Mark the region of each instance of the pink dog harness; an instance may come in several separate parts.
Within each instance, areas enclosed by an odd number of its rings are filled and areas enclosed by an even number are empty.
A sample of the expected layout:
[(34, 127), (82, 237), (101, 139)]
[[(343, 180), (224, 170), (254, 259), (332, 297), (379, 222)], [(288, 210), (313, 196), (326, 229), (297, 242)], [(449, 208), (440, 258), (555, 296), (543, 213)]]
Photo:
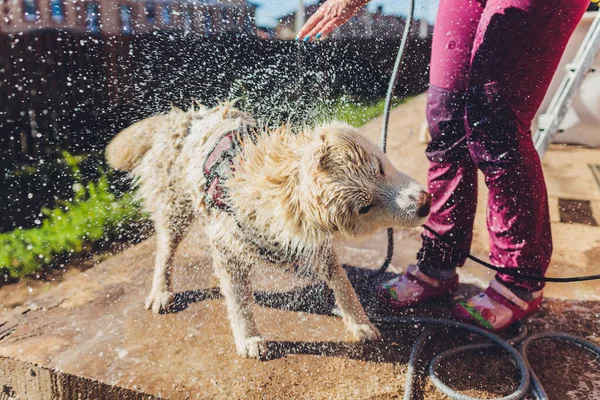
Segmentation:
[(234, 159), (242, 148), (244, 140), (248, 139), (253, 140), (256, 136), (255, 132), (250, 132), (244, 126), (238, 129), (229, 131), (222, 135), (206, 158), (203, 167), (203, 173), (206, 180), (205, 187), (205, 199), (209, 209), (214, 207), (227, 212), (232, 212), (231, 208), (225, 203), (227, 195), (226, 189), (223, 185), (232, 171), (235, 171), (234, 163)]
[(243, 148), (245, 139), (255, 142), (258, 134), (243, 126), (238, 129), (226, 132), (219, 139), (204, 161), (203, 173), (206, 180), (205, 187), (205, 200), (209, 209), (214, 208), (232, 214), (237, 225), (242, 233), (245, 241), (255, 246), (258, 254), (267, 261), (274, 263), (290, 263), (296, 261), (298, 257), (297, 252), (290, 252), (283, 250), (280, 243), (265, 236), (254, 228), (243, 224), (235, 218), (235, 212), (227, 203), (227, 191), (224, 184), (235, 169), (235, 159)]

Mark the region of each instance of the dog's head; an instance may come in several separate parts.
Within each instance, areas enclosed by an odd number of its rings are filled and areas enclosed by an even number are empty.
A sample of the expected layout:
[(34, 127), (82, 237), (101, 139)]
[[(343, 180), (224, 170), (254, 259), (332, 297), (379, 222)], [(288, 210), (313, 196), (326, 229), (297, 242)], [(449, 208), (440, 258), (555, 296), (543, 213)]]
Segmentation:
[(301, 164), (303, 185), (299, 190), (304, 190), (307, 197), (303, 205), (308, 208), (307, 214), (312, 216), (321, 229), (344, 236), (359, 236), (369, 234), (381, 228), (392, 227), (415, 227), (425, 222), (430, 210), (431, 198), (415, 180), (395, 168), (384, 153), (374, 144), (359, 134), (357, 130), (348, 125), (340, 123), (332, 123), (314, 129), (312, 140)]

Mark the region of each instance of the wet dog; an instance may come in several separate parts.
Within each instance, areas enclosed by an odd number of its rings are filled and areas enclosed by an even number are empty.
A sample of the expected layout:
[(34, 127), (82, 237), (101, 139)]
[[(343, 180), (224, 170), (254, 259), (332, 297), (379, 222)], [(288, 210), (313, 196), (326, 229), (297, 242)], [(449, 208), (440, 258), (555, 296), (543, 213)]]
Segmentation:
[(360, 340), (377, 340), (381, 334), (369, 320), (336, 256), (333, 245), (336, 240), (364, 235), (385, 227), (412, 227), (422, 224), (429, 213), (430, 197), (416, 181), (395, 169), (382, 151), (347, 124), (334, 122), (292, 133), (290, 125), (275, 129), (259, 129), (252, 117), (225, 103), (211, 109), (200, 106), (185, 112), (178, 109), (140, 121), (118, 134), (106, 149), (106, 158), (113, 168), (129, 171), (137, 180), (138, 192), (155, 225), (157, 248), (153, 284), (145, 306), (155, 313), (168, 310), (174, 299), (170, 282), (170, 271), (174, 253), (186, 231), (195, 218), (205, 218), (205, 230), (213, 256), (214, 270), (220, 281), (237, 350), (242, 356), (259, 358), (265, 355), (266, 345), (258, 331), (253, 316), (253, 297), (249, 279), (250, 270), (267, 262), (288, 268), (296, 264), (307, 268), (324, 279), (333, 292), (347, 328)]

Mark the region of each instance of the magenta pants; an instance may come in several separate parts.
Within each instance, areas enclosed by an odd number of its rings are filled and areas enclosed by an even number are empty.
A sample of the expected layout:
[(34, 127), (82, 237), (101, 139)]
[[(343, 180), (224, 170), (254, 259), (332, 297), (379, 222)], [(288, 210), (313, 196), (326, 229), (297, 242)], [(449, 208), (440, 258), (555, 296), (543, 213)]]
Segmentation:
[[(428, 185), (433, 197), (432, 211), (428, 224), (448, 241), (464, 251), (470, 250), (477, 197), (477, 168), (483, 172), (488, 189), (487, 223), (490, 243), (490, 258), (493, 264), (519, 270), (526, 274), (544, 275), (550, 262), (552, 242), (546, 189), (540, 160), (533, 146), (530, 129), (531, 122), (543, 99), (569, 38), (589, 4), (589, 0), (441, 0), (434, 30), (427, 115), (432, 140), (426, 151), (429, 160)], [(425, 232), (418, 258), (419, 267), (426, 271), (450, 269), (463, 265), (466, 257)], [(544, 283), (516, 279), (499, 273), (495, 278), (510, 288), (519, 288), (531, 291), (540, 290)]]

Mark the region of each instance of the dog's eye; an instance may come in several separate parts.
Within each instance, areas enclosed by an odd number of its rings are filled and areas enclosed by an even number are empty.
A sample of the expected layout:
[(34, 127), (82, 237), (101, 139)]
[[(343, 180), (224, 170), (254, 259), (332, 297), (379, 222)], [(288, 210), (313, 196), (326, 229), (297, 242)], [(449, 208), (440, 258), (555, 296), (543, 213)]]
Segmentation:
[(359, 214), (364, 214), (368, 212), (369, 212), (372, 207), (372, 204), (369, 204), (369, 205), (362, 207), (359, 210)]

